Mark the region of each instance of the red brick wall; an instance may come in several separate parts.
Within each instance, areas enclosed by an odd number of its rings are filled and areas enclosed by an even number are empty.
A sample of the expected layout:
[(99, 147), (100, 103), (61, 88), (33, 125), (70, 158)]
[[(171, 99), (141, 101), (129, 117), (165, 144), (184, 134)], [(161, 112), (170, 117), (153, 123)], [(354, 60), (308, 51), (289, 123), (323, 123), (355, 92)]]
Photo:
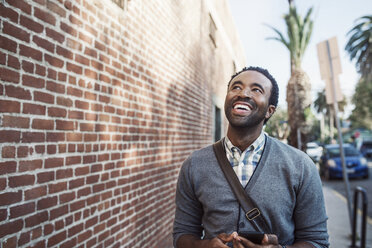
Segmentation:
[(199, 0), (167, 1), (130, 0), (125, 11), (109, 0), (3, 0), (0, 4), (0, 115), (0, 247), (170, 247), (173, 216), (175, 183), (181, 163), (192, 151), (211, 142), (213, 117), (212, 90), (209, 76), (215, 65), (207, 63), (209, 56), (220, 63), (221, 58), (215, 56), (208, 38), (208, 11)]

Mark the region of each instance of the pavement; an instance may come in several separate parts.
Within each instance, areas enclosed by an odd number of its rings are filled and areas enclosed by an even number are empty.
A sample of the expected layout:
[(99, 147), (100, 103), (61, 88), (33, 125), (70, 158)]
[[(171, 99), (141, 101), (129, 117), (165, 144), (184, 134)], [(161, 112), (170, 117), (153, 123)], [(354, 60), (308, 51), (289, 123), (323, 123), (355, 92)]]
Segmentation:
[[(326, 209), (328, 217), (328, 229), (330, 240), (330, 248), (348, 248), (351, 244), (351, 235), (352, 231), (350, 225), (346, 198), (344, 197), (336, 191), (326, 186), (323, 186), (323, 190), (325, 199)], [(372, 219), (368, 217), (367, 220), (366, 247), (367, 248), (372, 248)], [(361, 213), (358, 214), (359, 217), (357, 221), (357, 234), (361, 237)], [(360, 242), (355, 243), (360, 247)]]

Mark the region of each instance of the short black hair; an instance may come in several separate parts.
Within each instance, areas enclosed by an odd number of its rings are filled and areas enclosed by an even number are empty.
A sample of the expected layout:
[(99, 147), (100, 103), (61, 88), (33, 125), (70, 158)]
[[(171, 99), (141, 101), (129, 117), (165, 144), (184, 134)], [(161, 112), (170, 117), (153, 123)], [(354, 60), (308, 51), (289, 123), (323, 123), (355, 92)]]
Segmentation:
[(251, 66), (249, 67), (245, 67), (240, 71), (236, 73), (233, 75), (232, 76), (228, 84), (228, 88), (229, 87), (231, 82), (233, 79), (234, 78), (243, 72), (248, 71), (256, 71), (262, 74), (269, 79), (272, 85), (271, 94), (269, 100), (269, 104), (275, 106), (276, 108), (278, 104), (279, 92), (279, 88), (277, 83), (273, 76), (265, 69), (260, 67), (255, 67)]

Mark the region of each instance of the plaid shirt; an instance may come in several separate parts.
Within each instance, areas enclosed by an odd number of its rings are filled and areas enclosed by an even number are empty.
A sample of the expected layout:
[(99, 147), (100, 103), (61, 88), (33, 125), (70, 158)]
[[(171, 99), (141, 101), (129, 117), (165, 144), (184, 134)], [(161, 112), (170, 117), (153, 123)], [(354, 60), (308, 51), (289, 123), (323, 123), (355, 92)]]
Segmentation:
[(265, 143), (265, 136), (264, 132), (261, 132), (260, 136), (245, 150), (243, 152), (237, 147), (233, 145), (226, 135), (224, 141), (226, 153), (228, 159), (239, 179), (244, 188), (248, 183), (261, 157)]

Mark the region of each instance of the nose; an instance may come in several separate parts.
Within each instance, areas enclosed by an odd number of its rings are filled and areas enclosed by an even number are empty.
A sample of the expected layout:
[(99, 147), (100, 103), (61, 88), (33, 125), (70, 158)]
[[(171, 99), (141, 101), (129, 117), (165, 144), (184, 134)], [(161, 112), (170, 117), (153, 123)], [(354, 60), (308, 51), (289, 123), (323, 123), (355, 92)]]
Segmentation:
[(243, 88), (240, 92), (240, 96), (243, 97), (247, 97), (251, 98), (251, 90), (247, 87)]

